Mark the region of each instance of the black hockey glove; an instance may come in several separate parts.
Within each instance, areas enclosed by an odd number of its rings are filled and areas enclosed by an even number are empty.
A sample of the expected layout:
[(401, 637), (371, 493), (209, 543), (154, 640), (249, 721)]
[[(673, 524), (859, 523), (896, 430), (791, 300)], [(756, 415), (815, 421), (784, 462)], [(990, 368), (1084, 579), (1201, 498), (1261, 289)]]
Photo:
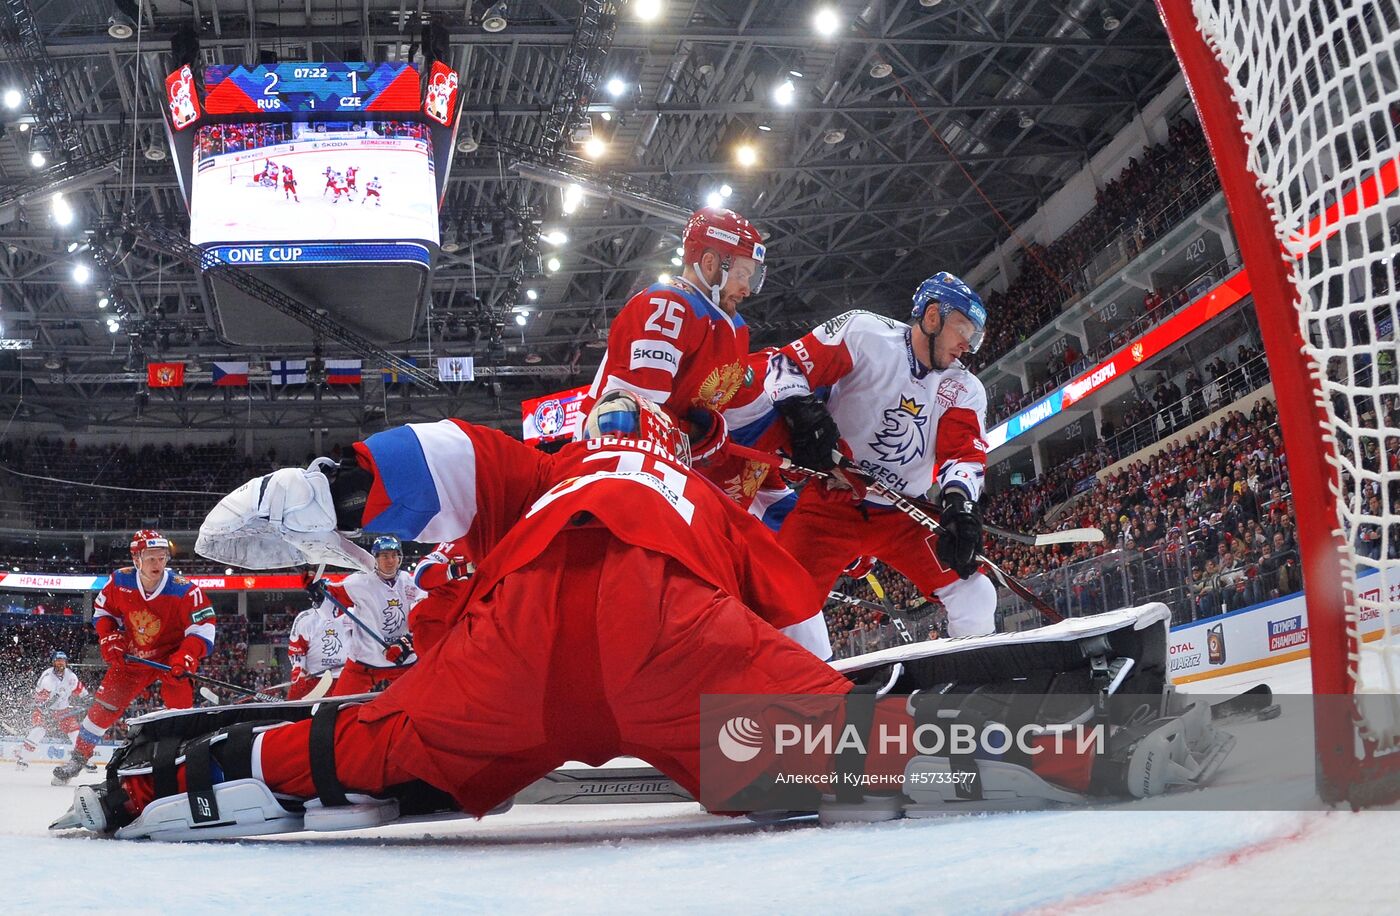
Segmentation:
[(329, 584), (327, 580), (321, 579), (315, 579), (306, 586), (305, 590), (312, 600), (318, 606), (326, 601), (329, 596)]
[(396, 665), (402, 665), (407, 664), (408, 658), (413, 654), (414, 650), (411, 634), (406, 634), (389, 644), (385, 651), (385, 656), (387, 660)]
[(961, 489), (950, 487), (940, 495), (942, 510), (938, 521), (944, 530), (939, 533), (936, 545), (936, 556), (944, 566), (956, 572), (961, 579), (967, 579), (979, 569), (975, 556), (982, 552), (983, 532), (982, 523), (976, 506)]
[(343, 459), (340, 464), (330, 469), (321, 464), (320, 469), (328, 479), (336, 518), (337, 529), (343, 531), (356, 531), (361, 529), (363, 514), (374, 478), (373, 473), (361, 468), (354, 457)]
[(807, 394), (778, 401), (775, 406), (789, 426), (793, 445), (793, 462), (799, 466), (811, 470), (826, 471), (836, 466), (836, 451), (840, 437), (839, 429), (821, 401), (815, 395)]

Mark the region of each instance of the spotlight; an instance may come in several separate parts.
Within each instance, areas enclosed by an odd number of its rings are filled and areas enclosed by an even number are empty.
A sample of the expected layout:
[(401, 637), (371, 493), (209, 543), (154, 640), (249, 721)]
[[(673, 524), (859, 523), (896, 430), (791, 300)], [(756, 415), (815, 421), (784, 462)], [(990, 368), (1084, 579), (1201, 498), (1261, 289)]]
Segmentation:
[(680, 267), (683, 266), (683, 262), (681, 256), (675, 256), (671, 258), (671, 264), (676, 267)]
[(1019, 113), (1018, 124), (1021, 129), (1028, 129), (1034, 126), (1034, 120), (1029, 113), (1023, 111)]
[(552, 273), (557, 271), (561, 268), (561, 263), (557, 257), (550, 257), (546, 263), (547, 270)]
[(821, 7), (813, 16), (813, 26), (818, 33), (824, 37), (829, 37), (835, 34), (841, 26), (840, 18), (835, 9), (828, 7)]
[(110, 37), (120, 40), (125, 40), (131, 38), (135, 32), (133, 21), (121, 12), (114, 12), (108, 19), (107, 31)]
[(1105, 10), (1103, 14), (1102, 25), (1104, 31), (1109, 32), (1117, 30), (1121, 25), (1121, 21), (1116, 17), (1112, 15), (1109, 11)]
[(109, 297), (103, 297), (99, 299), (97, 304), (99, 309), (106, 309), (110, 303)]
[(32, 167), (37, 169), (42, 168), (47, 164), (47, 160), (45, 156), (42, 152), (36, 150), (31, 153), (30, 159), (30, 163)]
[(586, 156), (591, 159), (599, 159), (607, 152), (607, 144), (600, 138), (595, 135), (587, 140), (583, 145), (583, 151)]
[(523, 313), (517, 313), (515, 316), (515, 323), (521, 327), (525, 327), (528, 322), (528, 316)]
[(662, 284), (669, 284), (672, 280), (672, 274), (665, 272), (663, 272), (658, 275), (658, 282)]
[(872, 78), (879, 79), (883, 79), (889, 77), (892, 73), (892, 66), (884, 61), (878, 61), (871, 66), (869, 73)]
[(566, 215), (574, 213), (581, 204), (584, 196), (584, 192), (581, 185), (575, 183), (569, 185), (565, 190), (563, 196), (562, 209)]
[(724, 201), (722, 195), (717, 191), (711, 191), (706, 197), (706, 206), (712, 208), (717, 208), (722, 207)]
[(528, 300), (533, 302), (538, 300), (538, 292), (533, 288), (531, 289), (527, 289), (526, 294)]
[(771, 132), (772, 128), (770, 125), (762, 124), (758, 125), (758, 130), (765, 132)]
[(566, 244), (569, 240), (567, 234), (560, 230), (556, 229), (541, 234), (541, 239), (554, 246), (560, 246)]
[(109, 318), (106, 323), (106, 326), (109, 333), (116, 334), (120, 327), (118, 322), (114, 319)]
[(621, 96), (626, 92), (627, 84), (619, 77), (612, 77), (607, 81), (606, 86), (607, 91), (613, 98), (617, 98)]
[(662, 5), (661, 0), (637, 0), (634, 4), (634, 11), (636, 16), (643, 21), (652, 21), (659, 17), (662, 10)]
[(62, 193), (56, 193), (52, 200), (52, 215), (55, 223), (60, 226), (68, 226), (73, 222), (75, 215), (71, 206)]
[(776, 103), (782, 106), (786, 106), (791, 105), (795, 97), (796, 87), (794, 83), (791, 79), (786, 79), (774, 89), (774, 99)]
[(823, 137), (824, 143), (828, 145), (836, 145), (844, 141), (846, 137), (845, 129), (835, 128), (826, 131)]
[(719, 190), (720, 195), (726, 200), (733, 195), (733, 190), (731, 186), (727, 184), (723, 184)]
[(85, 264), (80, 263), (75, 265), (72, 270), (72, 276), (74, 281), (79, 284), (85, 284), (91, 279), (91, 269)]
[(473, 134), (469, 132), (458, 138), (456, 146), (458, 152), (468, 154), (476, 151), (480, 144)]
[(4, 91), (3, 98), (3, 102), (6, 107), (13, 110), (19, 108), (24, 99), (23, 94), (16, 88), (10, 88)]
[(66, 250), (70, 254), (75, 252), (79, 248), (79, 243), (75, 241), (69, 243)]
[(684, 256), (684, 247), (679, 245), (676, 249), (676, 256)]
[(508, 26), (507, 13), (507, 6), (505, 2), (499, 2), (490, 7), (483, 16), (482, 27), (486, 32), (497, 33), (502, 31)]
[(756, 164), (758, 157), (756, 149), (750, 144), (745, 143), (737, 147), (735, 151), (736, 162), (742, 167), (749, 168)]

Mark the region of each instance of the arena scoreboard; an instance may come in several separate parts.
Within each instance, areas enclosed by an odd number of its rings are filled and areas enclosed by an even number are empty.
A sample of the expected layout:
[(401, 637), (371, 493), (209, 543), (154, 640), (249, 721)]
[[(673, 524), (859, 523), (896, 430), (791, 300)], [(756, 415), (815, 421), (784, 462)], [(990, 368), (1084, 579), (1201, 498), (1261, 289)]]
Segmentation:
[(211, 254), (213, 266), (203, 273), (216, 329), (225, 340), (244, 344), (309, 342), (310, 329), (238, 290), (219, 276), (225, 264), (247, 271), (313, 307), (324, 309), (351, 329), (386, 344), (411, 338), (439, 249), (438, 214), (455, 142), (458, 75), (442, 62), (434, 62), (425, 79), (411, 63), (285, 62), (258, 66), (216, 65), (197, 72), (186, 64), (167, 75), (165, 88), (167, 133), (190, 215), (190, 240)]

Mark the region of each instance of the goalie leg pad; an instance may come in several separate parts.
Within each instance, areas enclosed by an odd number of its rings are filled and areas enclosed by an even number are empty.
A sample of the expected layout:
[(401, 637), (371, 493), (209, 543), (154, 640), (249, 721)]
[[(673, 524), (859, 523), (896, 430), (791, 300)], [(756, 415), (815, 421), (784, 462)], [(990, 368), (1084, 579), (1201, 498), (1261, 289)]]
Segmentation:
[(167, 841), (185, 841), (273, 835), (303, 830), (303, 814), (283, 806), (266, 785), (259, 780), (248, 778), (221, 783), (212, 787), (211, 793), (217, 807), (218, 821), (203, 822), (185, 794), (164, 797), (149, 803), (132, 823), (117, 829), (115, 836), (120, 839), (151, 839)]

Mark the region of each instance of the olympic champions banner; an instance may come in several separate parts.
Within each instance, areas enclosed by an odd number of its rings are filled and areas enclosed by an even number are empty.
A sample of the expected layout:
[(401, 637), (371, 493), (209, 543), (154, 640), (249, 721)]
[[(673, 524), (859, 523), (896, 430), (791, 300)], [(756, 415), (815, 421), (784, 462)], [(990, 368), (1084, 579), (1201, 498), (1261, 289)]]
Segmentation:
[(590, 386), (586, 385), (537, 398), (522, 400), (523, 442), (531, 445), (561, 439), (570, 439), (579, 422), (579, 407)]

